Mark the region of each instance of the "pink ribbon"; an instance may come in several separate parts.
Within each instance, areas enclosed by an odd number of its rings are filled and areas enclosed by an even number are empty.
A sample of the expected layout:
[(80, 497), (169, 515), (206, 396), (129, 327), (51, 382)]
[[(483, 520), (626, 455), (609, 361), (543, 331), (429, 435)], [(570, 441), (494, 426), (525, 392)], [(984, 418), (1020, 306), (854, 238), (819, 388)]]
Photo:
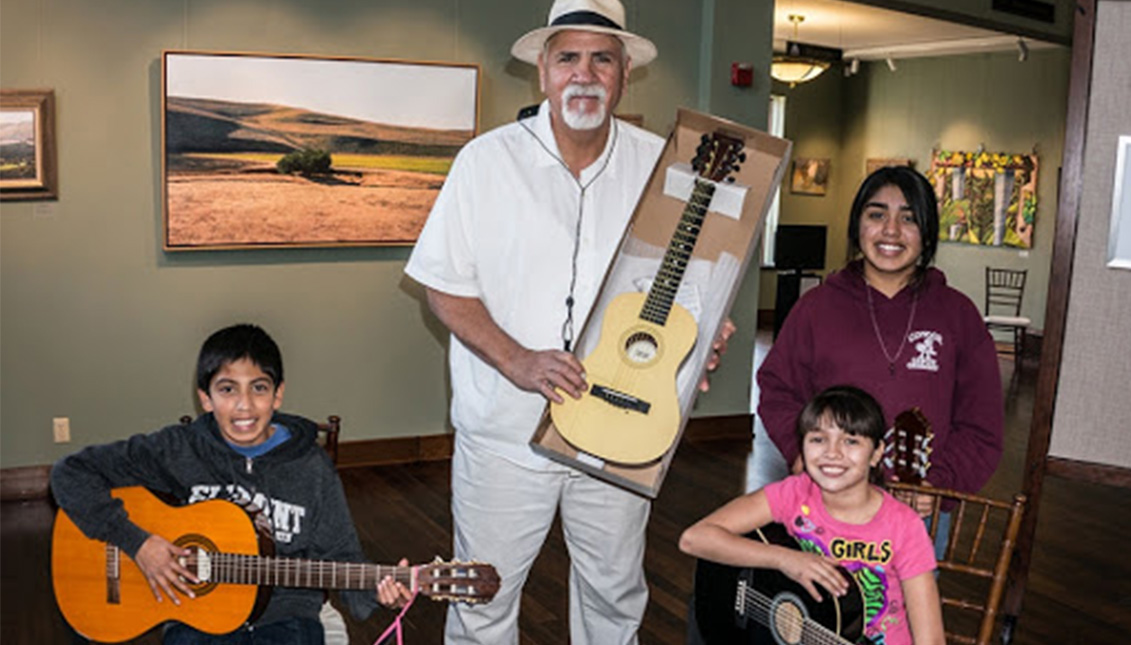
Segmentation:
[(402, 619), (408, 610), (412, 605), (416, 597), (418, 592), (414, 591), (408, 602), (406, 603), (397, 616), (384, 632), (375, 640), (374, 645), (379, 645), (395, 631), (396, 635), (396, 641), (397, 645), (403, 645), (403, 636)]

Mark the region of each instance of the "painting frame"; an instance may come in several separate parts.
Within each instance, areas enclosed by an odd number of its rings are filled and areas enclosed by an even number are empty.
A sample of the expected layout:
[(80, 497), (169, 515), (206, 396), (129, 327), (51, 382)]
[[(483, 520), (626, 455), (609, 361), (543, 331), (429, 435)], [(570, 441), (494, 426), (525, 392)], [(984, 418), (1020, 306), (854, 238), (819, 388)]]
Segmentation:
[(29, 200), (58, 200), (58, 169), (56, 151), (55, 112), (55, 97), (53, 89), (2, 89), (0, 93), (0, 129), (4, 134), (0, 138), (0, 185), (0, 201)]
[(166, 49), (162, 54), (161, 137), (162, 244), (165, 251), (285, 248), (406, 246), (414, 244), (458, 150), (479, 133), (481, 72), (477, 64), (335, 56)]
[(823, 196), (827, 194), (830, 164), (830, 158), (809, 158), (797, 157), (793, 159), (793, 164), (790, 176), (790, 189), (792, 194)]

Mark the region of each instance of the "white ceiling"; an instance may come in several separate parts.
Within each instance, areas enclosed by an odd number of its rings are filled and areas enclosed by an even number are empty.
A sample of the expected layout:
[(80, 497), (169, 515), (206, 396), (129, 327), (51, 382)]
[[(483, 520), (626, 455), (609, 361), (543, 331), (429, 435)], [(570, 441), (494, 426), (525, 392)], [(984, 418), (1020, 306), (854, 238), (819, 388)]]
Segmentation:
[[(842, 0), (776, 0), (774, 21), (774, 51), (784, 51), (786, 40), (843, 49), (845, 59), (877, 60), (1008, 50), (1018, 50), (1018, 37), (994, 31), (889, 10)], [(793, 25), (787, 17), (791, 14), (805, 16), (795, 39)], [(1025, 39), (1029, 48), (1053, 47), (1057, 45)]]

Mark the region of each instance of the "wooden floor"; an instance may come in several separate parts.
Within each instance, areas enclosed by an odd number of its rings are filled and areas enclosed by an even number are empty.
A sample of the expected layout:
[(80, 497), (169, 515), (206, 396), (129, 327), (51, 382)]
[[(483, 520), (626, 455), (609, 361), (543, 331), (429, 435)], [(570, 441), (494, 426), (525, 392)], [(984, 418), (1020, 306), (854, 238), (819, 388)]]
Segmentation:
[[(1054, 479), (1047, 479), (1029, 587), (1015, 640), (1019, 645), (1112, 644), (1131, 643), (1131, 559), (1124, 550), (1131, 535), (1131, 490)], [(641, 643), (684, 643), (686, 602), (691, 588), (693, 562), (676, 549), (677, 535), (696, 519), (742, 490), (748, 439), (739, 437), (682, 443), (654, 508), (648, 529), (647, 574), (652, 593), (640, 637)], [(390, 467), (348, 469), (341, 474), (364, 548), (373, 561), (390, 564), (403, 555), (416, 562), (450, 554), (449, 463), (439, 462)], [(53, 512), (47, 501), (4, 503), (0, 512), (0, 579), (0, 640), (5, 644), (68, 643), (71, 639), (53, 600), (50, 581), (49, 538)], [(567, 558), (560, 531), (555, 526), (525, 588), (521, 620), (522, 642), (532, 644), (567, 643)], [(1012, 362), (1003, 361), (1003, 379), (1009, 392), (1007, 407), (1007, 457), (985, 492), (1006, 498), (1019, 488), (1033, 393), (1033, 374), (1026, 372), (1012, 380)], [(405, 643), (422, 645), (441, 642), (444, 606), (421, 598), (406, 616)], [(350, 624), (353, 643), (371, 644), (393, 616), (383, 612), (364, 624)], [(135, 642), (156, 643), (152, 634)]]

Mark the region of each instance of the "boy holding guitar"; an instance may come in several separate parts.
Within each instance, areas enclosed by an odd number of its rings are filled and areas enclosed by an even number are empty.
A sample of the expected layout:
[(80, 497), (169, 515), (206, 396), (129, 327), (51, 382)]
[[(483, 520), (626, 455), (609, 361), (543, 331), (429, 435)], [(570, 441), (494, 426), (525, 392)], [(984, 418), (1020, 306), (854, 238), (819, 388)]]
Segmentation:
[[(885, 423), (880, 405), (866, 392), (850, 386), (835, 386), (820, 393), (804, 407), (795, 425), (804, 471), (729, 502), (686, 530), (680, 538), (681, 551), (711, 561), (698, 563), (695, 614), (706, 642), (775, 642), (741, 639), (748, 629), (734, 627), (736, 617), (750, 622), (749, 630), (770, 630), (787, 643), (851, 643), (863, 636), (888, 645), (941, 645), (944, 641), (941, 606), (934, 574), (935, 562), (930, 538), (916, 511), (870, 483), (870, 475), (883, 458)], [(779, 522), (797, 542), (793, 547), (770, 543), (768, 525)], [(764, 570), (729, 576), (714, 563)], [(822, 588), (833, 596), (822, 598)]]
[[(199, 579), (186, 564), (190, 550), (172, 543), (151, 523), (148, 530), (134, 522), (121, 501), (110, 494), (115, 487), (142, 486), (175, 499), (182, 506), (219, 498), (262, 512), (256, 526), (266, 519), (279, 556), (365, 563), (339, 479), (326, 453), (316, 444), (316, 425), (305, 418), (278, 413), (284, 395), (283, 366), (279, 348), (266, 332), (254, 325), (240, 324), (217, 331), (202, 346), (196, 368), (197, 395), (205, 412), (189, 425), (175, 425), (153, 433), (105, 445), (89, 447), (58, 462), (51, 472), (51, 487), (59, 506), (87, 537), (119, 547), (138, 565), (158, 603), (192, 604)], [(164, 643), (323, 643), (323, 630), (318, 618), (325, 594), (320, 589), (276, 588), (256, 622), (244, 624), (237, 633), (214, 637), (178, 621), (167, 623)], [(386, 575), (374, 591), (343, 591), (340, 596), (357, 618), (367, 617), (379, 603), (389, 607), (403, 605), (409, 597), (406, 588)], [(219, 528), (205, 524), (191, 529), (206, 534)]]

